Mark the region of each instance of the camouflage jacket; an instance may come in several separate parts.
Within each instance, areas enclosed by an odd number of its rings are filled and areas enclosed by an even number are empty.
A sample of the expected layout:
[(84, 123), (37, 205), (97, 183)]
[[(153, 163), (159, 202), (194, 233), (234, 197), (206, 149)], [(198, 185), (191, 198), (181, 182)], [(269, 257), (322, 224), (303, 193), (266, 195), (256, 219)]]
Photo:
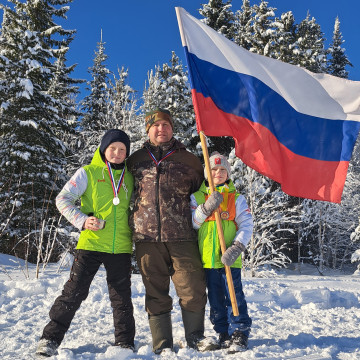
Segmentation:
[[(137, 151), (131, 155), (127, 161), (127, 167), (134, 177), (135, 183), (134, 195), (135, 199), (133, 211), (130, 217), (130, 225), (133, 231), (133, 240), (137, 242), (165, 242), (188, 241), (197, 241), (197, 237), (192, 225), (192, 219), (190, 205), (190, 195), (198, 190), (203, 180), (203, 168), (199, 159), (193, 154), (186, 150), (185, 145), (173, 138), (169, 142), (160, 146), (154, 146), (148, 141)], [(167, 153), (174, 152), (166, 157)], [(155, 159), (151, 158), (152, 153)]]

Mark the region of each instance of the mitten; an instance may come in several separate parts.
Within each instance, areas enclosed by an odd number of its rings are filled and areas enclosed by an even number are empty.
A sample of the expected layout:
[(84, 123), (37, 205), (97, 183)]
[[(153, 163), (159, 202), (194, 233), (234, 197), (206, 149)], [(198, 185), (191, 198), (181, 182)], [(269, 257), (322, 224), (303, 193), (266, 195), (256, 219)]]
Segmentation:
[(219, 207), (223, 200), (223, 197), (220, 192), (214, 191), (208, 198), (204, 204), (201, 204), (201, 208), (204, 215), (209, 216), (212, 214), (214, 210), (215, 210)]
[(229, 247), (224, 253), (221, 258), (222, 263), (227, 266), (231, 266), (236, 260), (239, 257), (241, 253), (245, 251), (245, 247), (241, 242), (237, 241)]

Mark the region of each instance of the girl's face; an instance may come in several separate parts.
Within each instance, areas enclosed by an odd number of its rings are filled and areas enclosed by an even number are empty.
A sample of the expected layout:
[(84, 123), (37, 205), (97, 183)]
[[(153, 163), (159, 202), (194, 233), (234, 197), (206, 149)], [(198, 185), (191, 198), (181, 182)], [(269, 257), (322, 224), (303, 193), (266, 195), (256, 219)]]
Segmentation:
[(106, 149), (104, 153), (106, 160), (111, 163), (116, 164), (120, 164), (125, 160), (126, 156), (126, 145), (121, 142), (112, 142)]
[(212, 167), (211, 171), (215, 186), (219, 185), (224, 184), (227, 179), (227, 173), (226, 169), (222, 166), (217, 166), (213, 168)]

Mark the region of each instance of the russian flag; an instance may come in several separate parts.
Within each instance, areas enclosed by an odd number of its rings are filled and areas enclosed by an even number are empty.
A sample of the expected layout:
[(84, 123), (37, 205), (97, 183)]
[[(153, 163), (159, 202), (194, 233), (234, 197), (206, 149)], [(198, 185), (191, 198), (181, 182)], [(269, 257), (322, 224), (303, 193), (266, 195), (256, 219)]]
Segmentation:
[(198, 132), (202, 131), (206, 136), (230, 136), (234, 138), (236, 155), (246, 164), (260, 173), (281, 184), (282, 190), (289, 195), (318, 200), (340, 203), (349, 163), (360, 126), (360, 83), (324, 74), (316, 74), (299, 67), (250, 52), (237, 45), (189, 14), (183, 8), (176, 8), (182, 42), (184, 47), (189, 71)]

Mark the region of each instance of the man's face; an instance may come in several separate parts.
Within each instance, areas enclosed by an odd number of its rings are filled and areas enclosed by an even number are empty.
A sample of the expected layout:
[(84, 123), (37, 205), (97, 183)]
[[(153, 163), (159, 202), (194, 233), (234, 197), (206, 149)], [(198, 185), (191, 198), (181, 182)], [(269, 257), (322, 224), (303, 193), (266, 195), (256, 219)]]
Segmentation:
[(104, 153), (106, 160), (111, 163), (116, 164), (120, 164), (125, 160), (126, 156), (126, 145), (121, 142), (112, 142), (106, 149)]
[(168, 121), (164, 120), (158, 120), (149, 128), (148, 135), (151, 142), (152, 143), (157, 146), (163, 143), (170, 141), (173, 135), (173, 131), (171, 125)]

